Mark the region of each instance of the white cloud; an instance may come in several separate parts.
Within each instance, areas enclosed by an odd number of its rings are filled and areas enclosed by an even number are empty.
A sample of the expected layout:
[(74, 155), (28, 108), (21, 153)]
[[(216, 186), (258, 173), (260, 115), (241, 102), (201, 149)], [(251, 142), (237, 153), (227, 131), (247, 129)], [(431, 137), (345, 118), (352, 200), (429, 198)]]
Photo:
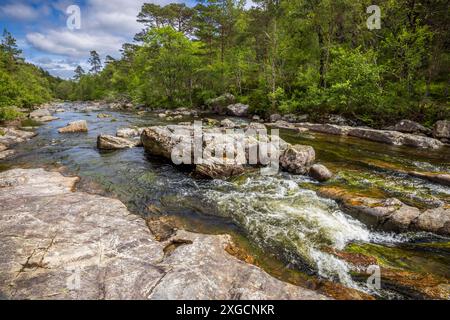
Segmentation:
[(100, 33), (94, 33), (92, 34), (80, 32), (75, 32), (65, 29), (59, 30), (50, 30), (47, 34), (35, 32), (27, 34), (26, 38), (29, 43), (38, 50), (50, 53), (74, 57), (87, 57), (91, 50), (97, 50), (102, 55), (110, 54), (111, 55), (117, 55), (117, 51), (121, 46), (125, 39), (110, 34)]
[[(107, 54), (117, 58), (123, 43), (132, 41), (134, 35), (144, 27), (135, 20), (143, 4), (151, 2), (163, 5), (173, 2), (186, 2), (179, 0), (159, 0), (155, 1), (143, 0), (131, 0), (127, 1), (119, 0), (87, 0), (86, 5), (81, 7), (81, 29), (71, 31), (66, 26), (65, 21), (58, 22), (62, 24), (52, 28), (48, 28), (27, 33), (25, 38), (30, 45), (39, 51), (48, 53), (53, 56), (58, 55), (66, 57), (76, 58), (78, 62), (87, 61), (91, 50), (97, 50), (103, 59)], [(66, 8), (75, 2), (68, 0), (60, 0), (58, 1), (53, 1), (50, 5), (53, 9), (65, 15)], [(60, 75), (60, 69), (53, 65), (37, 63), (42, 67), (52, 73)]]
[(12, 4), (7, 4), (0, 7), (0, 12), (1, 16), (11, 18), (18, 20), (33, 20), (39, 17), (40, 13), (40, 10), (33, 8), (32, 6), (21, 3), (10, 3)]

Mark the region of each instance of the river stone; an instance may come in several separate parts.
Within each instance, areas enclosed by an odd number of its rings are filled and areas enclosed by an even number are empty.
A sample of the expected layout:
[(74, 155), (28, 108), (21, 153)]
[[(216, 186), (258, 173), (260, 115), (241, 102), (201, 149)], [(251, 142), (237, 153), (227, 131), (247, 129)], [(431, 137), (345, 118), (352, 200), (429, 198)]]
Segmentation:
[(291, 173), (298, 174), (303, 174), (307, 173), (310, 167), (315, 161), (315, 153), (314, 149), (310, 146), (300, 145), (289, 145), (289, 146), (280, 157), (280, 164), (283, 169)]
[(409, 120), (402, 120), (393, 126), (388, 128), (388, 130), (398, 131), (401, 132), (405, 133), (422, 134), (430, 134), (431, 130), (427, 128), (416, 122)]
[(237, 164), (231, 161), (222, 161), (213, 158), (201, 164), (197, 164), (195, 168), (195, 172), (199, 175), (207, 178), (214, 179), (226, 179), (243, 174), (245, 172), (245, 168), (241, 164)]
[(32, 111), (29, 115), (29, 117), (34, 119), (38, 118), (51, 116), (51, 114), (49, 110), (47, 109), (39, 109)]
[(226, 110), (228, 115), (239, 117), (244, 117), (248, 115), (249, 107), (248, 105), (244, 105), (244, 104), (239, 103), (237, 104), (229, 105)]
[(279, 281), (255, 266), (245, 263), (230, 255), (224, 250), (231, 242), (231, 237), (226, 235), (202, 235), (179, 230), (163, 243), (155, 240), (141, 217), (130, 213), (119, 200), (73, 191), (77, 178), (65, 177), (56, 172), (47, 172), (42, 169), (16, 169), (0, 173), (0, 249), (2, 253), (0, 261), (0, 296), (6, 299), (122, 299), (126, 300), (165, 299), (224, 299), (325, 299), (327, 298), (311, 290)]
[(269, 119), (271, 123), (275, 123), (280, 120), (282, 120), (282, 116), (279, 114), (272, 114)]
[(248, 130), (263, 131), (267, 131), (267, 127), (264, 124), (256, 122), (251, 122), (253, 123), (248, 124), (247, 129)]
[(60, 119), (59, 118), (52, 116), (42, 116), (44, 117), (36, 118), (35, 119), (41, 122), (48, 122), (56, 120)]
[(190, 151), (192, 148), (192, 137), (193, 131), (191, 126), (182, 126), (174, 125), (172, 126), (168, 126), (152, 127), (144, 129), (141, 136), (142, 143), (146, 152), (154, 156), (163, 157), (171, 161), (172, 159), (172, 152), (175, 147)]
[(84, 120), (80, 120), (78, 121), (70, 122), (67, 126), (59, 129), (58, 130), (59, 133), (73, 133), (84, 132), (88, 132), (87, 122)]
[(13, 145), (24, 142), (28, 140), (37, 135), (35, 132), (26, 131), (13, 128), (0, 128), (1, 133), (3, 134), (0, 134), (0, 144), (3, 145), (8, 148)]
[(444, 139), (450, 139), (450, 121), (448, 120), (437, 121), (434, 127), (433, 135), (435, 138)]
[(14, 150), (3, 150), (5, 151), (0, 151), (0, 160), (3, 160), (12, 156), (16, 153), (15, 152)]
[(138, 143), (134, 141), (126, 140), (128, 139), (107, 135), (99, 135), (97, 139), (97, 148), (101, 150), (113, 150), (126, 149), (136, 147)]
[(323, 165), (319, 164), (315, 164), (310, 168), (309, 173), (309, 175), (313, 178), (321, 182), (324, 182), (332, 178), (333, 177), (333, 173), (327, 168)]
[(0, 145), (0, 152), (7, 150), (7, 147), (5, 145), (1, 144)]
[(419, 230), (424, 230), (432, 232), (443, 235), (450, 235), (450, 208), (447, 204), (447, 206), (442, 206), (438, 208), (430, 209), (427, 210), (420, 215), (415, 222), (415, 227)]
[(142, 128), (120, 128), (122, 129), (118, 129), (116, 135), (118, 137), (125, 138), (129, 138), (140, 137), (144, 129)]
[(357, 137), (357, 138), (393, 145), (403, 145), (418, 148), (424, 148), (437, 149), (442, 147), (443, 143), (436, 139), (423, 136), (386, 130), (378, 130), (369, 128), (359, 127), (342, 126), (329, 124), (296, 123), (296, 127), (301, 128), (305, 128), (315, 132), (337, 135)]
[(229, 128), (231, 129), (236, 127), (236, 125), (232, 120), (228, 119), (223, 119), (225, 120), (222, 120), (220, 124), (222, 126), (220, 127)]

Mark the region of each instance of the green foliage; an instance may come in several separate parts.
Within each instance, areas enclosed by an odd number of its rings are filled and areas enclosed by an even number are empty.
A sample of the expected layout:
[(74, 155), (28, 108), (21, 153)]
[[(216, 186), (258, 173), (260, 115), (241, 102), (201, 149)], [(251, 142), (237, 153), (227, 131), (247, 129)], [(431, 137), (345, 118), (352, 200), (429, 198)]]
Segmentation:
[(9, 32), (5, 30), (0, 48), (0, 120), (12, 120), (23, 115), (16, 109), (21, 108), (29, 108), (33, 106), (47, 102), (55, 98), (55, 88), (66, 82), (51, 76), (46, 72), (39, 68), (31, 64), (27, 63), (20, 57), (22, 51), (16, 46), (16, 41)]
[(262, 115), (278, 112), (285, 113), (299, 112), (314, 115), (337, 113), (377, 126), (406, 117), (427, 123), (450, 116), (448, 106), (450, 55), (447, 49), (449, 36), (447, 0), (425, 1), (390, 0), (377, 2), (382, 12), (382, 29), (368, 30), (366, 8), (373, 3), (368, 0), (357, 1), (349, 0), (293, 0), (287, 1), (255, 0), (252, 9), (245, 9), (243, 0), (202, 0), (194, 8), (181, 4), (171, 4), (163, 7), (155, 4), (145, 4), (137, 19), (145, 28), (135, 36), (136, 44), (124, 44), (121, 60), (108, 59), (102, 71), (87, 75), (78, 70), (71, 94), (67, 84), (57, 86), (57, 94), (83, 100), (102, 99), (125, 99), (155, 107), (202, 106), (212, 99), (231, 92), (239, 101), (249, 104), (252, 112)]

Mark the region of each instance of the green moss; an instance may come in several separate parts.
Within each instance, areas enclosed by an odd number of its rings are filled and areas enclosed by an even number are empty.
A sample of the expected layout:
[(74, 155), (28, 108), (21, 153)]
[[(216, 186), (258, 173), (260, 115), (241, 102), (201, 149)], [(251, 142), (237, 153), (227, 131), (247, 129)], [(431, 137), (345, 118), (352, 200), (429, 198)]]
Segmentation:
[(4, 130), (0, 129), (0, 136), (4, 136), (6, 134)]

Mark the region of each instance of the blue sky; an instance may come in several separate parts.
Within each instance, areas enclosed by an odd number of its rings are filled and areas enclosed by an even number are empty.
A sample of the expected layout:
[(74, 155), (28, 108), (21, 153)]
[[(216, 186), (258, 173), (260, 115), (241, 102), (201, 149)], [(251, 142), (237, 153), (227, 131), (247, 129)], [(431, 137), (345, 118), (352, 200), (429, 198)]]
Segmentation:
[[(97, 50), (103, 59), (107, 54), (116, 57), (120, 56), (119, 50), (123, 43), (132, 41), (134, 35), (142, 29), (141, 25), (135, 21), (143, 2), (151, 2), (163, 5), (172, 2), (184, 2), (191, 5), (195, 0), (64, 0), (0, 0), (0, 27), (8, 29), (17, 40), (26, 60), (42, 67), (54, 75), (66, 78), (72, 77), (74, 68), (79, 64), (88, 70), (87, 59), (91, 50)], [(65, 12), (70, 5), (78, 5), (81, 10), (81, 29), (72, 31), (67, 28), (66, 23), (68, 16)]]

